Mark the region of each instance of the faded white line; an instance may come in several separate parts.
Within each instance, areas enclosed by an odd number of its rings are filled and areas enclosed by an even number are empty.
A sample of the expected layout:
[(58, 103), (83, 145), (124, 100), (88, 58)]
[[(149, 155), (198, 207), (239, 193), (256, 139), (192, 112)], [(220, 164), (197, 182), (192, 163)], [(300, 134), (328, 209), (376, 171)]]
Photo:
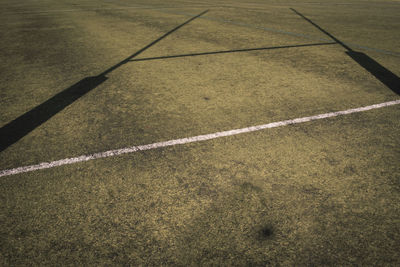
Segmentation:
[[(97, 11), (112, 10), (116, 10), (137, 9), (161, 9), (159, 10), (166, 9), (170, 9), (191, 8), (201, 8), (204, 6), (196, 6), (178, 7), (168, 6), (163, 7), (133, 6), (127, 6), (125, 7), (105, 7), (101, 8), (81, 7), (84, 9), (69, 9), (49, 10), (27, 11), (22, 11), (16, 12), (10, 11), (2, 13), (1, 15), (25, 14), (38, 14), (46, 13), (78, 12)], [(211, 6), (205, 6), (208, 7), (213, 7)]]
[(191, 137), (172, 140), (144, 145), (135, 146), (101, 152), (89, 155), (83, 155), (78, 157), (68, 158), (50, 162), (45, 162), (34, 165), (26, 166), (10, 169), (0, 171), (0, 177), (5, 176), (34, 171), (42, 169), (46, 169), (64, 165), (87, 161), (102, 158), (111, 157), (134, 152), (148, 150), (170, 146), (178, 145), (209, 140), (217, 138), (231, 136), (239, 134), (252, 132), (261, 130), (302, 123), (322, 119), (344, 115), (366, 111), (394, 105), (400, 104), (400, 99), (373, 105), (340, 111), (327, 113), (306, 117), (292, 119), (276, 122), (255, 126), (219, 132)]

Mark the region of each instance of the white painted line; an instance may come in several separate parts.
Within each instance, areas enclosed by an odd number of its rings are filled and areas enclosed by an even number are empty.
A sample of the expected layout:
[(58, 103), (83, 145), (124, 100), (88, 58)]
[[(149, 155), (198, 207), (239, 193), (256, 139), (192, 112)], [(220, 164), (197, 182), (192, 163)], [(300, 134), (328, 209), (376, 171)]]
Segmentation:
[(165, 7), (161, 7), (141, 6), (128, 6), (124, 7), (105, 7), (101, 8), (81, 7), (84, 9), (70, 9), (48, 10), (29, 11), (11, 12), (5, 12), (0, 15), (15, 14), (36, 14), (49, 13), (70, 12), (80, 12), (95, 11), (112, 10), (116, 10), (137, 9), (161, 9), (159, 10), (166, 9), (170, 9), (191, 8), (201, 8), (204, 6), (198, 6), (176, 7), (171, 7), (173, 6)]
[(399, 100), (391, 101), (373, 105), (340, 111), (327, 113), (306, 117), (292, 119), (276, 122), (255, 126), (219, 132), (191, 137), (160, 142), (144, 145), (135, 146), (101, 152), (89, 155), (84, 155), (76, 157), (63, 159), (50, 162), (45, 162), (34, 165), (26, 166), (10, 169), (0, 171), (0, 177), (5, 176), (34, 171), (42, 169), (46, 169), (64, 165), (87, 161), (95, 159), (111, 157), (129, 153), (177, 145), (203, 141), (212, 139), (257, 131), (265, 129), (273, 128), (312, 121), (322, 119), (344, 115), (366, 111), (394, 105), (400, 104), (400, 98)]

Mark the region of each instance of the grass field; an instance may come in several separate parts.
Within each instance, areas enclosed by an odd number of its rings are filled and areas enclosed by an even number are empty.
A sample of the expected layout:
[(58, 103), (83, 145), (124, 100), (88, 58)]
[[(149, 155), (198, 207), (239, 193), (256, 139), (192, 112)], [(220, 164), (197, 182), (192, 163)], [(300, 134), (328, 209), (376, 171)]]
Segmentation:
[[(40, 265), (135, 265), (309, 266), (333, 265), (400, 266), (400, 37), (400, 1), (267, 0), (172, 1), (150, 0), (2, 0), (0, 4), (0, 199), (0, 266)], [(205, 140), (140, 150), (138, 146), (188, 138), (357, 108), (353, 113), (299, 123), (287, 123), (277, 127)], [(49, 161), (47, 168), (20, 172), (19, 167), (35, 165)], [(52, 162), (81, 156), (79, 162), (53, 167)], [(139, 151), (118, 155), (106, 152), (124, 148)], [(358, 108), (389, 102), (393, 104), (367, 110)], [(102, 152), (100, 159), (88, 160), (91, 154)]]

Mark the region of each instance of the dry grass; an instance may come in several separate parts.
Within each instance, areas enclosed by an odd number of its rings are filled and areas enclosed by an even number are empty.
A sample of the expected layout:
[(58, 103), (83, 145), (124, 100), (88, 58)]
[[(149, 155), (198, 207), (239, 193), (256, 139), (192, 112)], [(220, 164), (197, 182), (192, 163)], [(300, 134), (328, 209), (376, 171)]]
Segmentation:
[[(399, 139), (400, 133), (399, 106), (215, 140), (143, 152), (6, 177), (0, 179), (0, 264), (5, 265), (258, 265), (398, 265), (400, 248)], [(0, 153), (0, 169), (4, 169), (139, 144), (144, 144), (357, 107), (398, 99), (397, 95), (378, 81), (344, 53), (344, 49), (336, 45), (315, 46), (132, 61), (107, 74), (107, 80), (60, 111)], [(10, 1), (2, 2), (3, 11), (0, 47), (1, 123), (5, 125), (86, 77), (97, 75), (147, 45), (178, 25), (206, 9), (211, 9), (203, 18), (198, 18), (143, 52), (135, 59), (239, 49), (320, 43), (325, 36), (278, 1), (260, 4), (241, 1), (211, 3), (171, 2), (168, 9), (114, 9), (134, 4), (126, 1), (82, 2), (41, 0), (36, 2)], [(292, 6), (344, 41), (399, 53), (396, 37), (400, 29), (396, 18), (400, 7), (397, 3), (351, 1), (345, 6), (326, 1), (319, 4), (297, 2)], [(369, 50), (361, 50), (397, 75), (400, 57)], [(144, 1), (140, 4), (158, 6), (167, 4)], [(315, 40), (295, 36), (291, 33), (313, 36)], [(94, 7), (102, 10), (71, 11)], [(290, 32), (277, 33), (270, 29)]]

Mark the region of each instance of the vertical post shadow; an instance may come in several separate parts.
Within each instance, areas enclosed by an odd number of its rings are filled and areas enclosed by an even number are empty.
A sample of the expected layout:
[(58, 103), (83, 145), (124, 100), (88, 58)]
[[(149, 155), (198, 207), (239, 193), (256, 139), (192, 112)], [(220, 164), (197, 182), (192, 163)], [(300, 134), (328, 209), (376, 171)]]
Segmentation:
[(381, 82), (388, 88), (398, 95), (400, 95), (400, 78), (389, 70), (367, 55), (361, 52), (355, 51), (342, 42), (308, 18), (303, 15), (299, 12), (292, 8), (290, 8), (291, 10), (314, 26), (322, 32), (331, 38), (337, 43), (346, 49), (346, 54), (377, 79)]
[(346, 51), (346, 54), (352, 58), (355, 61), (362, 67), (370, 73), (387, 87), (400, 96), (400, 81), (399, 77), (371, 58), (365, 54), (360, 52), (355, 51)]
[(184, 22), (144, 47), (120, 62), (104, 71), (99, 75), (85, 78), (73, 85), (69, 87), (17, 118), (0, 128), (0, 152), (16, 142), (45, 122), (72, 103), (98, 86), (103, 83), (108, 79), (106, 75), (129, 61), (180, 28), (197, 18), (208, 12), (208, 9)]
[(30, 132), (48, 120), (56, 114), (75, 101), (107, 80), (107, 77), (101, 76), (89, 77), (85, 78), (32, 109), (16, 119), (7, 124), (0, 129), (0, 151), (2, 151), (12, 144), (16, 142)]

